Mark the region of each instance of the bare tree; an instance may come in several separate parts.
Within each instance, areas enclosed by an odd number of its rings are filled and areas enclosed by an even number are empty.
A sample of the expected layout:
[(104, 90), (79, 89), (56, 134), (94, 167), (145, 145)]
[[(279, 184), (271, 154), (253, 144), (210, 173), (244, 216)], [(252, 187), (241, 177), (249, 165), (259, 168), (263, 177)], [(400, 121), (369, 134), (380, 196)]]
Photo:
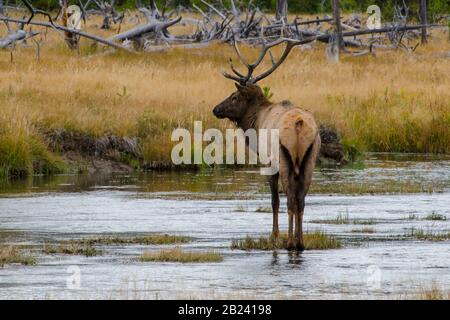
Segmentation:
[(287, 22), (288, 7), (288, 3), (287, 0), (277, 0), (276, 5), (276, 20), (279, 21)]
[(336, 39), (339, 49), (343, 49), (344, 45), (344, 43), (342, 35), (342, 28), (340, 16), (340, 1), (338, 0), (332, 0), (333, 13), (334, 23), (335, 27)]
[[(420, 0), (420, 20), (422, 25), (427, 25), (427, 1), (425, 0)], [(423, 27), (422, 29), (421, 36), (421, 40), (422, 44), (426, 43), (427, 41), (427, 31), (426, 27)]]

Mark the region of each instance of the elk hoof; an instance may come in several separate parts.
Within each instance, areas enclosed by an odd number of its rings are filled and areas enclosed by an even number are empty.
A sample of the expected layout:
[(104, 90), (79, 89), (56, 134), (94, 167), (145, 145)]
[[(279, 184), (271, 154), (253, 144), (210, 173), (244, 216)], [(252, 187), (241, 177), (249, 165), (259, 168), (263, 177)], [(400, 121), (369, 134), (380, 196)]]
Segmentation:
[(287, 243), (287, 245), (286, 249), (290, 251), (295, 250), (296, 248), (293, 241), (290, 238)]
[(297, 243), (295, 247), (296, 250), (299, 251), (304, 251), (305, 249), (305, 245), (304, 247), (303, 243)]
[(271, 234), (270, 238), (272, 239), (270, 240), (274, 240), (278, 239), (279, 235), (279, 231), (273, 231)]

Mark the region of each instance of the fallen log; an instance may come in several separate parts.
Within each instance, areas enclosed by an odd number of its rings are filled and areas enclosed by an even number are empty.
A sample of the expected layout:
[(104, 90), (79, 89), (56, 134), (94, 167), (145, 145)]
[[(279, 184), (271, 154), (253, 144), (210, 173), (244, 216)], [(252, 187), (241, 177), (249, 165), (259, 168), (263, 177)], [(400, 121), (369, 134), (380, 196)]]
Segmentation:
[(164, 22), (152, 23), (141, 26), (131, 29), (122, 33), (109, 38), (108, 41), (118, 41), (131, 40), (138, 37), (142, 36), (144, 34), (151, 32), (155, 32), (163, 30), (181, 21), (182, 17), (178, 17), (177, 19), (170, 21)]
[(5, 38), (4, 39), (0, 39), (0, 49), (3, 49), (8, 47), (14, 44), (18, 41), (22, 41), (37, 35), (40, 33), (35, 32), (31, 32), (27, 33), (26, 31), (22, 30), (18, 30), (18, 31), (9, 35)]
[(66, 32), (69, 32), (94, 41), (114, 48), (123, 50), (128, 51), (132, 51), (125, 47), (110, 40), (102, 38), (82, 31), (76, 30), (59, 25), (45, 22), (31, 21), (28, 24), (28, 20), (16, 19), (5, 17), (0, 17), (0, 21), (6, 21), (14, 23), (23, 24), (27, 24), (45, 27), (47, 28), (51, 28)]

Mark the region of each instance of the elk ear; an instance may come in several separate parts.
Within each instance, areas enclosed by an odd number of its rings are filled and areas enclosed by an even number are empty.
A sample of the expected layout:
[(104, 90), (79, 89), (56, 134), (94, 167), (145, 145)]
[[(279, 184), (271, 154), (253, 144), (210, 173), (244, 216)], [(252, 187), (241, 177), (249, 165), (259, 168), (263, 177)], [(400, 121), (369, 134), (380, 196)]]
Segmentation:
[(235, 83), (235, 85), (238, 91), (243, 92), (244, 92), (245, 88), (245, 86), (238, 83)]
[(248, 97), (250, 95), (251, 91), (249, 87), (245, 85), (243, 85), (236, 83), (235, 85), (237, 89), (243, 96)]

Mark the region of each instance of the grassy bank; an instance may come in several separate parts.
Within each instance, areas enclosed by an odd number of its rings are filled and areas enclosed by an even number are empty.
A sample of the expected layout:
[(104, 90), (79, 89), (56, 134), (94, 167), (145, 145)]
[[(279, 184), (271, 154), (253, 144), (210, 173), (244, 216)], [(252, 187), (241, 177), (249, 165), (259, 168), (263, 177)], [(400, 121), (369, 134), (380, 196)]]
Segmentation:
[[(214, 119), (211, 109), (234, 90), (234, 84), (222, 76), (221, 71), (226, 70), (228, 59), (235, 55), (232, 48), (223, 44), (215, 44), (203, 49), (179, 50), (150, 54), (110, 53), (104, 54), (91, 48), (88, 42), (82, 42), (81, 56), (68, 50), (58, 34), (50, 31), (41, 45), (41, 60), (37, 62), (34, 46), (17, 47), (14, 53), (14, 62), (10, 63), (10, 53), (6, 50), (0, 51), (0, 85), (0, 176), (59, 172), (64, 169), (62, 151), (50, 147), (45, 135), (50, 131), (63, 129), (92, 137), (102, 137), (108, 135), (137, 137), (143, 161), (151, 162), (156, 161), (169, 162), (171, 149), (175, 143), (169, 140), (173, 128), (182, 127), (192, 130), (194, 120), (203, 121), (203, 129), (214, 127), (223, 130), (232, 124)], [(295, 50), (283, 66), (260, 84), (270, 87), (276, 101), (287, 99), (312, 111), (319, 122), (329, 124), (341, 133), (346, 146), (371, 151), (450, 153), (450, 76), (450, 60), (438, 57), (435, 52), (450, 52), (448, 35), (436, 30), (429, 46), (419, 47), (413, 56), (401, 51), (379, 52), (377, 57), (344, 57), (337, 66), (326, 61), (323, 45), (319, 44), (312, 50)], [(117, 30), (100, 31), (92, 20), (86, 31), (107, 36)], [(244, 54), (255, 57), (258, 52), (243, 47)], [(114, 156), (128, 162), (127, 154)], [(6, 28), (1, 24), (0, 35), (6, 35)], [(174, 33), (183, 31), (176, 27)]]

